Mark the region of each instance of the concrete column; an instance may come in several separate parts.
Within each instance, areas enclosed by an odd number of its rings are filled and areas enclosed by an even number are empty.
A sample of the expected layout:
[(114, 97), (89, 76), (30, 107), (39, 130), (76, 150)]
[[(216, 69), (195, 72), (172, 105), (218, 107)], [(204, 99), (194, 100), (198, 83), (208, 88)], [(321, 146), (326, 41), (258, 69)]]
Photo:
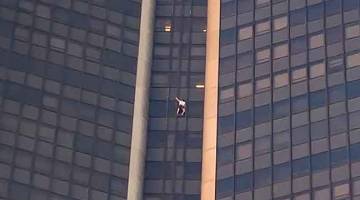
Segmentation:
[(141, 13), (139, 46), (137, 66), (136, 85), (135, 92), (134, 113), (133, 118), (132, 133), (131, 150), (130, 154), (129, 177), (127, 199), (132, 200), (139, 200), (143, 199), (143, 189), (146, 149), (148, 117), (150, 79), (151, 71), (153, 47), (153, 39), (155, 15), (155, 8), (156, 0), (143, 0), (142, 3)]
[(220, 0), (208, 0), (207, 30), (206, 51), (206, 60), (205, 83), (204, 113), (203, 132), (202, 166), (201, 195), (201, 200), (215, 200), (216, 190), (216, 159), (217, 129), (218, 88), (219, 57), (220, 10)]

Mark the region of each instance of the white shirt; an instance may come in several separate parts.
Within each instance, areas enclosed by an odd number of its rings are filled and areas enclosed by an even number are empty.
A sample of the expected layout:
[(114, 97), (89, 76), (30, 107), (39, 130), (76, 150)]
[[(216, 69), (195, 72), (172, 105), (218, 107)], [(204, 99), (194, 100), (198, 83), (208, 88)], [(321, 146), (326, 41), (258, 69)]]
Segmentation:
[(186, 104), (186, 102), (181, 100), (179, 100), (179, 105), (181, 106), (185, 106)]

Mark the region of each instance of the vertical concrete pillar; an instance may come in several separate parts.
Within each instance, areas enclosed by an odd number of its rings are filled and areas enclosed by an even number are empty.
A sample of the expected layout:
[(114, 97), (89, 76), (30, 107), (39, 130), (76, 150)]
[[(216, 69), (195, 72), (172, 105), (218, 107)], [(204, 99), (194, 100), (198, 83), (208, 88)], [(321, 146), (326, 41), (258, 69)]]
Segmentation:
[(143, 199), (143, 187), (146, 149), (146, 145), (148, 118), (149, 96), (150, 80), (152, 60), (154, 26), (155, 16), (155, 10), (156, 0), (143, 0), (142, 2), (140, 28), (139, 48), (138, 53), (137, 69), (136, 82), (135, 95), (134, 110), (132, 130), (132, 136), (130, 157), (128, 190), (127, 199), (132, 200), (139, 200)]
[(204, 112), (203, 135), (202, 165), (201, 195), (201, 200), (215, 200), (216, 176), (216, 155), (217, 133), (218, 85), (219, 58), (220, 11), (220, 0), (208, 0), (207, 30), (206, 53), (206, 61), (205, 84)]

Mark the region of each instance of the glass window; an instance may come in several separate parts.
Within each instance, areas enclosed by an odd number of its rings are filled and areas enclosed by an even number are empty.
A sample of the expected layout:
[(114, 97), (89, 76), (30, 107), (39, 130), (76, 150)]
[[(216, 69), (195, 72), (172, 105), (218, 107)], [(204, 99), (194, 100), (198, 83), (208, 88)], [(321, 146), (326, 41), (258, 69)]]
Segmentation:
[(238, 192), (246, 191), (251, 189), (253, 184), (252, 183), (253, 178), (252, 173), (247, 173), (249, 174), (239, 175), (241, 176), (236, 176), (235, 186), (236, 188), (235, 190)]
[(253, 34), (253, 31), (252, 26), (247, 26), (249, 27), (243, 27), (239, 29), (239, 40), (242, 40), (251, 38)]
[(273, 50), (273, 58), (275, 59), (283, 57), (288, 56), (288, 44), (284, 44), (276, 46), (275, 46)]
[(275, 74), (274, 83), (274, 87), (277, 88), (282, 87), (288, 85), (289, 80), (288, 77), (288, 73), (284, 73), (276, 75)]
[[(236, 1), (232, 1), (228, 2), (230, 1), (227, 2), (222, 4), (221, 7), (221, 17), (228, 17), (236, 14)], [(189, 12), (191, 13), (191, 6)]]
[(220, 41), (222, 45), (226, 44), (233, 43), (235, 39), (236, 33), (236, 29), (234, 28), (230, 28), (232, 29), (229, 29), (221, 31)]
[(354, 181), (353, 184), (353, 192), (355, 195), (359, 195), (360, 193), (360, 180), (356, 180), (358, 181)]
[(313, 123), (311, 125), (311, 139), (314, 140), (320, 139), (328, 136), (328, 124), (327, 120), (324, 120), (319, 122)]
[(256, 24), (256, 34), (258, 34), (259, 35), (270, 31), (270, 21), (264, 21), (266, 22), (261, 22)]
[(349, 196), (349, 184), (347, 183), (345, 184), (339, 185), (334, 187), (334, 196), (336, 200), (338, 199), (342, 199)]
[(342, 69), (343, 69), (343, 57), (335, 57), (337, 58), (329, 59), (328, 61), (328, 65), (327, 65), (329, 72), (333, 72), (338, 71)]
[(307, 73), (307, 69), (305, 67), (303, 68), (297, 69), (293, 71), (292, 72), (292, 80), (295, 84), (295, 82), (299, 82), (305, 80), (306, 80)]
[(254, 178), (255, 184), (254, 182), (255, 188), (259, 188), (269, 184), (271, 183), (271, 168), (265, 168), (267, 169), (263, 169), (255, 171)]
[(325, 73), (325, 65), (324, 63), (321, 63), (313, 65), (310, 67), (310, 78), (314, 78), (316, 77), (323, 76)]
[(306, 10), (304, 9), (299, 9), (290, 13), (290, 22), (291, 26), (293, 26), (303, 24), (305, 23), (306, 15)]
[(288, 25), (288, 20), (287, 16), (283, 16), (285, 17), (282, 17), (274, 19), (273, 23), (273, 27), (274, 31), (280, 30), (287, 27)]
[(356, 25), (347, 26), (345, 32), (347, 40), (348, 39), (360, 36), (360, 24), (356, 24)]
[(351, 145), (350, 149), (350, 153), (351, 159), (353, 162), (360, 161), (360, 143), (352, 145)]
[(316, 48), (320, 47), (324, 45), (324, 35), (322, 32), (321, 34), (315, 35), (310, 37), (310, 42), (309, 40), (310, 46), (310, 48)]
[(230, 116), (220, 117), (219, 122), (219, 132), (221, 133), (225, 133), (230, 132), (234, 130), (234, 116), (232, 115), (228, 115)]
[(309, 126), (301, 126), (303, 127), (299, 127), (292, 130), (292, 144), (295, 145), (301, 144), (309, 141)]
[(251, 95), (253, 90), (253, 85), (251, 81), (250, 83), (240, 84), (238, 88), (238, 94), (239, 98), (240, 98), (244, 97), (249, 96)]
[(269, 61), (270, 57), (270, 49), (265, 49), (257, 51), (256, 55), (256, 59), (257, 63), (261, 63)]
[(322, 170), (329, 167), (329, 157), (328, 152), (323, 152), (325, 153), (316, 154), (311, 157), (312, 159), (312, 168), (314, 171), (321, 170)]
[(252, 144), (250, 143), (244, 143), (246, 144), (241, 144), (237, 146), (237, 160), (242, 160), (248, 158), (252, 156)]
[(307, 109), (308, 105), (308, 100), (307, 95), (303, 95), (295, 97), (292, 100), (292, 112), (297, 113), (301, 112)]
[(314, 200), (324, 200), (331, 199), (330, 195), (330, 191), (329, 188), (326, 188), (321, 190), (315, 191), (314, 196)]
[(352, 98), (359, 97), (360, 95), (360, 81), (352, 81), (348, 83), (347, 86), (348, 94), (348, 98)]
[(270, 118), (270, 106), (266, 105), (258, 107), (255, 108), (255, 123), (257, 124), (262, 123), (269, 120)]
[(347, 1), (343, 1), (343, 7), (345, 11), (351, 10), (353, 9), (357, 9), (358, 6), (359, 8), (359, 1), (357, 0), (345, 0)]
[(64, 40), (59, 38), (55, 38), (53, 37), (50, 42), (51, 46), (52, 47), (57, 50), (59, 50), (63, 51), (65, 48), (65, 42)]
[(341, 8), (341, 0), (330, 0), (326, 2), (326, 13), (328, 16), (331, 15), (335, 14), (339, 12), (340, 12)]
[(280, 182), (289, 179), (291, 172), (290, 163), (285, 163), (278, 165), (274, 166), (273, 172), (274, 174), (274, 178), (273, 176), (274, 182)]
[(302, 37), (298, 37), (292, 40), (291, 41), (291, 54), (297, 54), (303, 52), (305, 52), (307, 50), (307, 46), (306, 37), (304, 36)]
[(216, 190), (218, 194), (216, 195), (223, 194), (227, 194), (233, 192), (234, 188), (234, 182), (233, 177), (228, 178), (219, 180), (217, 180), (216, 186)]
[(345, 87), (344, 85), (340, 85), (338, 86), (332, 87), (328, 89), (328, 95), (329, 103), (333, 103), (341, 101), (344, 101), (345, 97)]
[(224, 100), (234, 97), (234, 89), (232, 86), (231, 88), (221, 89), (220, 94), (221, 101), (222, 100)]
[(222, 165), (230, 162), (233, 162), (234, 158), (234, 150), (233, 146), (229, 146), (227, 147), (219, 148), (218, 151), (219, 151), (219, 155), (222, 155), (217, 157), (218, 161), (218, 164)]
[(348, 55), (347, 58), (347, 68), (356, 67), (354, 66), (359, 66), (360, 64), (360, 53), (355, 53), (357, 54)]
[(345, 147), (337, 149), (331, 151), (331, 164), (334, 168), (334, 166), (339, 166), (347, 163), (348, 161), (348, 155), (347, 148)]
[(265, 153), (269, 151), (270, 150), (271, 142), (271, 137), (267, 136), (265, 137), (259, 138), (255, 140), (255, 154), (257, 155)]
[(315, 4), (317, 5), (308, 7), (308, 20), (311, 21), (312, 21), (322, 18), (324, 13), (324, 9), (323, 4)]
[(326, 32), (326, 42), (327, 44), (331, 44), (339, 42), (343, 40), (343, 27), (341, 26), (336, 26), (338, 27), (327, 29)]
[(289, 106), (289, 101), (287, 100), (282, 100), (284, 101), (275, 102), (273, 105), (273, 115), (275, 119), (281, 118), (286, 116), (289, 115), (290, 105)]
[(280, 150), (286, 148), (288, 148), (290, 145), (290, 135), (289, 131), (286, 131), (281, 133), (275, 134), (273, 136), (273, 143), (274, 147), (273, 147), (275, 151)]
[(271, 1), (269, 0), (256, 0), (256, 4), (257, 6), (261, 6), (265, 5)]
[(324, 105), (326, 101), (326, 94), (325, 90), (321, 90), (319, 91), (310, 93), (310, 105), (311, 109), (313, 109), (319, 107), (324, 106)]
[(252, 111), (250, 110), (246, 110), (248, 111), (239, 112), (237, 113), (236, 118), (236, 124), (238, 129), (240, 129), (245, 128), (250, 126), (252, 121)]
[(267, 78), (261, 79), (256, 81), (256, 91), (259, 92), (263, 91), (269, 88), (271, 83), (270, 80), (270, 79), (268, 76)]
[(298, 159), (297, 160), (293, 160), (292, 163), (293, 175), (296, 177), (302, 176), (310, 172), (310, 167), (309, 158), (307, 157), (304, 158)]

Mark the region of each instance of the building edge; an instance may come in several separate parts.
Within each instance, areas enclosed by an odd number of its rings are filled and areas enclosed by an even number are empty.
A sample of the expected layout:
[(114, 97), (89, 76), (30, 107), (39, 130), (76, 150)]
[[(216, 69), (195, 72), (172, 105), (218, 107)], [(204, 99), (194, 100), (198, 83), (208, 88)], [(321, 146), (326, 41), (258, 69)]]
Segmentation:
[(206, 54), (205, 83), (204, 113), (203, 132), (202, 164), (201, 193), (201, 200), (215, 200), (216, 192), (216, 155), (217, 133), (217, 123), (218, 101), (218, 82), (219, 60), (219, 45), (220, 23), (220, 0), (208, 0), (207, 25)]
[(135, 200), (139, 200), (143, 199), (143, 188), (145, 161), (146, 152), (147, 130), (148, 122), (149, 94), (151, 70), (153, 49), (154, 22), (155, 18), (155, 10), (156, 0), (146, 0), (142, 1), (141, 10), (140, 33), (139, 40), (139, 46), (137, 66), (136, 83), (135, 92), (134, 111), (132, 129), (131, 150), (130, 154), (129, 177), (127, 199)]

